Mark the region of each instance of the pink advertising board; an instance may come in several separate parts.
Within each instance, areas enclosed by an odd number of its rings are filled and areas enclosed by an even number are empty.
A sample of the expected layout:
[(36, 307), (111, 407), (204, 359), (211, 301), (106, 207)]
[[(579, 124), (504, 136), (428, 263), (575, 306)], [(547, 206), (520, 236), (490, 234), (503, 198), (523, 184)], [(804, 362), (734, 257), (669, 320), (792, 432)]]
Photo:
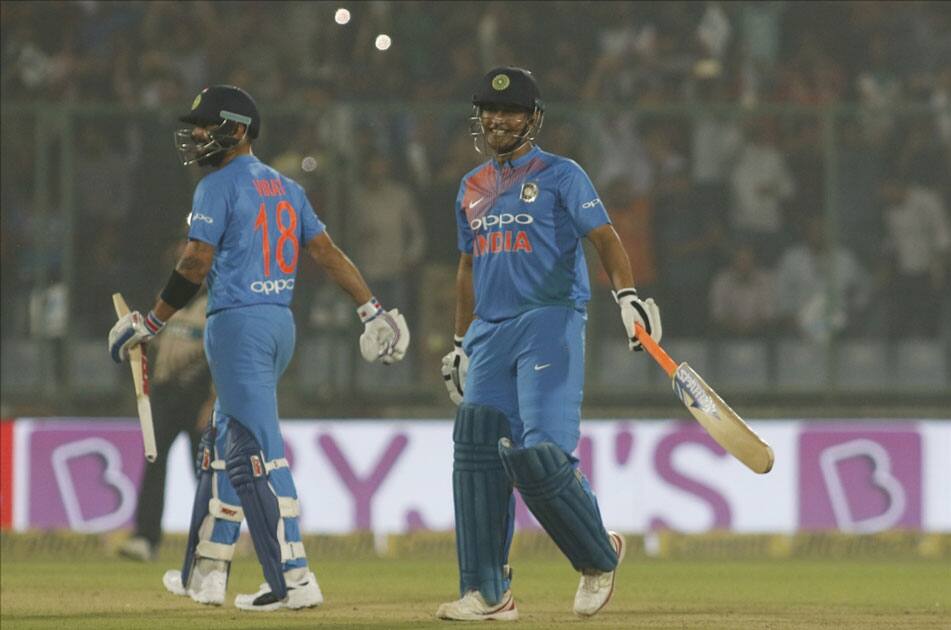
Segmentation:
[[(584, 422), (577, 457), (596, 492), (607, 527), (629, 532), (643, 532), (663, 528), (695, 533), (718, 529), (740, 532), (790, 532), (810, 529), (873, 532), (896, 528), (929, 531), (951, 531), (951, 421), (762, 421), (750, 423), (774, 448), (777, 463), (769, 475), (755, 475), (723, 451), (693, 421), (673, 420), (641, 421), (605, 420)], [(301, 527), (310, 533), (341, 533), (364, 529), (385, 533), (420, 529), (447, 530), (452, 528), (451, 459), (452, 422), (399, 420), (323, 421), (285, 421), (283, 433), (302, 506)], [(91, 532), (130, 527), (145, 462), (137, 423), (132, 419), (17, 419), (3, 432), (13, 460), (4, 497), (6, 525), (19, 530), (63, 528)], [(178, 439), (170, 455), (164, 527), (169, 531), (186, 531), (194, 486), (191, 457), (185, 438)], [(538, 527), (520, 500), (517, 512), (517, 527)]]

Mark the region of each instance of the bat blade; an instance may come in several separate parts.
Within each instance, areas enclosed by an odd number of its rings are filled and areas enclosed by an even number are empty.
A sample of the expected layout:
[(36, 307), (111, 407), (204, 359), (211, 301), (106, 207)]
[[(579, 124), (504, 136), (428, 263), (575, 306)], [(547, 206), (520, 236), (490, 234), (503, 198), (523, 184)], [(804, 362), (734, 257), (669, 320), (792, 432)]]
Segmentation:
[(772, 469), (774, 458), (772, 448), (752, 430), (686, 362), (678, 364), (653, 340), (641, 324), (636, 323), (634, 333), (643, 347), (671, 378), (674, 391), (697, 421), (720, 446), (756, 473), (765, 474)]
[[(147, 356), (140, 345), (129, 350), (129, 360), (132, 373), (137, 403), (137, 408), (143, 439), (144, 451), (147, 461), (154, 462), (157, 458), (157, 449), (150, 402), (150, 391), (148, 377), (148, 367)], [(116, 314), (119, 318), (131, 312), (121, 293), (114, 293), (112, 297)]]
[(674, 391), (697, 421), (720, 446), (753, 471), (759, 474), (765, 474), (771, 470), (774, 462), (774, 455), (771, 447), (756, 434), (729, 405), (724, 402), (719, 396), (685, 361), (678, 366), (672, 377), (672, 384)]

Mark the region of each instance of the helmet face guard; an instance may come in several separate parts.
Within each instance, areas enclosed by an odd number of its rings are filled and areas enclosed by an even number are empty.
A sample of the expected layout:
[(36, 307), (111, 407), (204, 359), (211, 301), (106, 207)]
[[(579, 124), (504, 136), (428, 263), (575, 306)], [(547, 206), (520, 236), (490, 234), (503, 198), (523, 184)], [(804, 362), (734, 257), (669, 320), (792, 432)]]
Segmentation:
[(474, 104), (472, 114), (469, 118), (469, 132), (473, 139), (473, 146), (478, 153), (489, 156), (501, 161), (506, 159), (527, 143), (533, 142), (542, 128), (544, 117), (544, 110), (536, 104), (532, 110), (525, 110), (529, 115), (529, 120), (524, 129), (518, 133), (516, 139), (507, 150), (498, 152), (490, 147), (486, 135), (486, 130), (482, 121), (483, 105)]
[[(198, 164), (202, 166), (218, 166), (222, 163), (227, 152), (244, 141), (247, 137), (251, 121), (249, 117), (223, 110), (220, 113), (222, 117), (215, 127), (208, 129), (208, 140), (202, 140), (195, 137), (193, 128), (182, 128), (175, 131), (173, 135), (175, 146), (184, 165)], [(239, 123), (245, 125), (245, 132), (239, 139), (233, 135)], [(208, 124), (216, 124), (210, 120)]]

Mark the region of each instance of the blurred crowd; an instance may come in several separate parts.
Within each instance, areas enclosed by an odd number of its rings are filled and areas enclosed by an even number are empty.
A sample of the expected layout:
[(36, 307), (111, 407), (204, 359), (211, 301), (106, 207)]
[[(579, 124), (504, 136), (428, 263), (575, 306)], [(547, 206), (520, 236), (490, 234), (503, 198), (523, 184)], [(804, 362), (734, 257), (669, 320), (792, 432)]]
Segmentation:
[[(138, 273), (145, 300), (171, 264), (162, 252), (181, 234), (197, 173), (178, 166), (170, 140), (175, 118), (208, 83), (230, 83), (245, 87), (259, 100), (265, 121), (258, 155), (306, 185), (320, 214), (349, 249), (385, 302), (405, 304), (429, 336), (418, 340), (434, 356), (447, 348), (456, 238), (450, 212), (460, 177), (479, 160), (465, 131), (472, 89), (486, 68), (505, 63), (533, 69), (550, 110), (539, 140), (542, 148), (574, 157), (590, 172), (632, 257), (638, 284), (664, 307), (665, 330), (676, 336), (753, 336), (802, 335), (821, 341), (838, 335), (877, 336), (889, 330), (915, 338), (942, 335), (941, 305), (948, 292), (951, 125), (951, 8), (944, 2), (346, 2), (351, 21), (339, 25), (333, 17), (338, 4), (311, 2), (2, 2), (2, 103), (90, 105), (73, 129), (74, 220), (47, 212), (43, 231), (34, 226), (34, 127), (3, 124), (3, 335), (31, 331), (30, 301), (55, 300), (55, 294), (35, 295), (38, 267), (52, 284), (66, 275), (58, 242), (73, 239), (73, 324), (90, 336), (108, 329), (107, 294)], [(316, 283), (301, 283), (304, 325), (332, 326), (350, 321)], [(594, 273), (599, 289), (592, 329), (616, 333), (604, 276)], [(394, 45), (382, 52), (372, 45), (377, 33), (389, 34)]]
[[(152, 106), (178, 105), (211, 81), (253, 86), (256, 97), (267, 103), (312, 102), (320, 91), (322, 98), (466, 102), (474, 82), (487, 67), (513, 61), (536, 71), (548, 101), (610, 100), (636, 105), (680, 102), (706, 98), (698, 84), (702, 78), (721, 77), (715, 98), (741, 103), (776, 102), (808, 104), (861, 101), (876, 105), (943, 98), (948, 88), (951, 18), (943, 2), (814, 2), (805, 7), (786, 1), (714, 2), (375, 2), (343, 3), (303, 2), (109, 2), (88, 0), (71, 2), (9, 2), (2, 7), (4, 100), (50, 99), (59, 102), (102, 102)], [(394, 45), (383, 53), (371, 45), (377, 33), (389, 33)], [(348, 7), (351, 19), (341, 26), (333, 18), (337, 6)]]

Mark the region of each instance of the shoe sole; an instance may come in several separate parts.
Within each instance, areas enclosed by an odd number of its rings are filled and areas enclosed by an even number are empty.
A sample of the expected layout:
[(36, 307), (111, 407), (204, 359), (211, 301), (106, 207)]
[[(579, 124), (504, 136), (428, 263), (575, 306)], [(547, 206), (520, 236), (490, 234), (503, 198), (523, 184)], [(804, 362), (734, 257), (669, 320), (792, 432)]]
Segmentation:
[(284, 602), (276, 602), (262, 606), (236, 605), (236, 607), (240, 610), (252, 612), (266, 612), (278, 610), (286, 607)]
[(276, 602), (263, 606), (256, 606), (244, 604), (235, 604), (236, 608), (246, 611), (255, 612), (267, 612), (281, 609), (298, 610), (308, 608), (318, 607), (323, 603), (322, 599), (313, 603), (293, 604), (286, 602)]
[(323, 603), (323, 597), (317, 586), (316, 591), (316, 595), (311, 598), (300, 601), (301, 597), (296, 598), (290, 595), (287, 600), (280, 602), (276, 602), (263, 606), (253, 606), (253, 602), (257, 595), (238, 595), (235, 600), (235, 607), (242, 610), (255, 612), (260, 611), (266, 612), (276, 610), (283, 608), (294, 610), (317, 607)]
[(600, 607), (591, 613), (584, 613), (575, 611), (575, 614), (584, 618), (592, 617), (602, 610), (612, 599), (615, 588), (617, 571), (625, 555), (626, 549), (626, 543), (624, 537), (614, 531), (609, 531), (608, 534), (614, 544), (618, 558), (617, 564), (612, 574), (611, 586), (607, 597)]
[(519, 617), (514, 597), (510, 596), (508, 600), (499, 605), (495, 610), (485, 614), (471, 614), (459, 616), (451, 616), (448, 614), (442, 614), (437, 610), (437, 618), (445, 620), (456, 621), (516, 621)]

